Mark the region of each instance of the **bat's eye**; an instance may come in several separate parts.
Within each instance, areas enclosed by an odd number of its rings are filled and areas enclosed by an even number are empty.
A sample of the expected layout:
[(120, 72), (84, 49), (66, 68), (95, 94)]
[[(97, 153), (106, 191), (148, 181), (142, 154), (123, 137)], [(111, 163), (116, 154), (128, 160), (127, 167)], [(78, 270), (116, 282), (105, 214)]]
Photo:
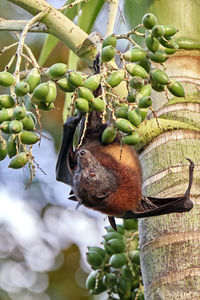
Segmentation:
[(90, 177), (95, 177), (97, 175), (92, 171), (90, 171), (89, 174)]
[(80, 156), (84, 156), (85, 155), (85, 151), (83, 150), (82, 150), (79, 152)]

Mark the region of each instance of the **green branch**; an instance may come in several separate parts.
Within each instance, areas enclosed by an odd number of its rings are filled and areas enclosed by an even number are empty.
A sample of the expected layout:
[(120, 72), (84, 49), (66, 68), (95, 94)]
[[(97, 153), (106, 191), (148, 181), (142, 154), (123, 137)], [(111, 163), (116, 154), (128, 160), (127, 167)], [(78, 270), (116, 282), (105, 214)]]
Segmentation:
[(92, 37), (89, 36), (69, 19), (65, 16), (59, 11), (44, 0), (37, 0), (39, 1), (31, 0), (7, 0), (21, 7), (33, 15), (36, 15), (42, 11), (50, 11), (41, 21), (47, 26), (49, 33), (55, 36), (66, 44), (69, 48), (86, 62), (90, 66), (92, 66), (92, 62), (94, 59), (97, 53), (96, 43), (99, 38), (97, 35), (93, 34)]

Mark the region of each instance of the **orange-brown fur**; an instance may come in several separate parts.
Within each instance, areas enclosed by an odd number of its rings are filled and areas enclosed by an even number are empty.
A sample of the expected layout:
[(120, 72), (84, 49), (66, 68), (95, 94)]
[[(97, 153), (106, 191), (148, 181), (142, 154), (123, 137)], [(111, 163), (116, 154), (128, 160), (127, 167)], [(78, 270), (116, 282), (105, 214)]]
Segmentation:
[(106, 204), (102, 206), (100, 205), (95, 208), (95, 209), (111, 216), (120, 216), (127, 211), (136, 209), (138, 204), (141, 199), (141, 170), (138, 158), (136, 153), (132, 150), (130, 146), (124, 145), (123, 144), (121, 156), (120, 158), (120, 145), (118, 142), (103, 146), (99, 141), (91, 141), (88, 143), (84, 144), (84, 148), (90, 151), (100, 163), (103, 166), (107, 168), (113, 172), (117, 178), (117, 182), (118, 186), (116, 191), (109, 194)]

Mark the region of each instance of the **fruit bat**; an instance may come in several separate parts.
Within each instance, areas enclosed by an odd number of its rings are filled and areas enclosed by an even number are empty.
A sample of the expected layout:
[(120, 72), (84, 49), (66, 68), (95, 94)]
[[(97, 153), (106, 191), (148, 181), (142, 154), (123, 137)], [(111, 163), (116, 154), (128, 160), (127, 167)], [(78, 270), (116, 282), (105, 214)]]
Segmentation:
[(190, 190), (192, 185), (194, 164), (190, 159), (186, 159), (190, 162), (189, 169), (189, 182), (187, 190), (183, 196), (171, 198), (162, 198), (146, 197), (141, 194), (142, 177), (142, 173), (138, 157), (135, 151), (129, 145), (123, 145), (122, 150), (120, 144), (120, 139), (116, 138), (111, 144), (103, 145), (101, 141), (101, 134), (105, 127), (102, 123), (99, 113), (93, 111), (89, 116), (86, 132), (82, 143), (79, 149), (73, 148), (73, 140), (75, 131), (78, 125), (81, 132), (83, 130), (85, 119), (84, 115), (80, 113), (76, 116), (68, 117), (63, 127), (63, 134), (62, 141), (56, 165), (56, 179), (71, 186), (72, 190), (69, 199), (75, 201), (88, 207), (108, 215), (109, 220), (114, 229), (116, 228), (114, 216), (127, 219), (155, 216), (172, 213), (189, 211), (193, 207), (193, 203), (190, 199)]

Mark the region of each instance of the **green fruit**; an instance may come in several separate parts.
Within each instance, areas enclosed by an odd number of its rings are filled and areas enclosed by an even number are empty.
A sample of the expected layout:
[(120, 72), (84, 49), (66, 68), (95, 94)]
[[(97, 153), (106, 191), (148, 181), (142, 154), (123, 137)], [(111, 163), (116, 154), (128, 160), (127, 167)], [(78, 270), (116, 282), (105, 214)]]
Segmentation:
[(161, 50), (158, 50), (154, 53), (150, 52), (148, 55), (149, 58), (153, 61), (158, 63), (162, 63), (166, 61), (168, 58), (168, 56), (166, 52)]
[(136, 108), (138, 109), (141, 116), (142, 121), (145, 120), (146, 117), (148, 112), (148, 107), (147, 109), (145, 108)]
[(102, 143), (107, 144), (112, 143), (114, 140), (116, 136), (117, 131), (115, 127), (113, 126), (109, 126), (105, 128), (102, 134), (101, 140), (102, 138)]
[(165, 32), (164, 27), (163, 25), (156, 25), (152, 28), (151, 32), (152, 36), (157, 38), (163, 36)]
[(37, 119), (35, 115), (33, 115), (35, 114), (30, 111), (27, 111), (26, 114), (31, 117), (35, 125), (37, 124)]
[(171, 25), (163, 25), (164, 31), (164, 36), (167, 37), (172, 36), (176, 34), (178, 30), (175, 26)]
[(132, 103), (136, 101), (136, 97), (137, 93), (135, 90), (131, 90), (133, 91), (130, 91), (126, 98), (129, 103)]
[(130, 83), (129, 81), (131, 87), (135, 89), (140, 89), (144, 84), (144, 79), (142, 79), (142, 78), (138, 76), (134, 76), (130, 81)]
[(14, 99), (14, 98), (7, 94), (3, 94), (5, 95), (0, 95), (0, 104), (2, 108), (11, 108), (15, 106), (16, 104), (16, 103)]
[(49, 91), (49, 84), (47, 83), (42, 83), (40, 84), (34, 89), (33, 94), (33, 99), (36, 98), (38, 100), (44, 101), (44, 100), (47, 95)]
[(94, 289), (92, 289), (89, 291), (91, 295), (97, 295), (103, 292), (107, 289), (105, 285), (103, 284), (102, 280), (98, 280), (98, 287)]
[[(119, 277), (117, 280), (116, 288), (118, 292), (119, 292), (124, 295), (125, 294), (126, 296), (127, 291), (130, 291), (131, 289), (131, 284), (130, 282), (125, 280), (123, 277)], [(127, 298), (130, 299), (130, 297)]]
[(123, 142), (128, 145), (133, 146), (139, 143), (140, 141), (140, 137), (137, 132), (133, 132), (132, 134), (129, 134), (124, 137), (123, 138)]
[(4, 108), (0, 110), (0, 123), (3, 123), (1, 122), (6, 121), (11, 120), (11, 119), (13, 115), (13, 108), (6, 109)]
[(105, 241), (103, 242), (104, 248), (105, 250), (108, 255), (106, 256), (110, 256), (112, 254), (106, 242)]
[(64, 78), (60, 79), (56, 82), (60, 89), (64, 91), (65, 92), (73, 92), (75, 89), (75, 87), (71, 85), (70, 84), (67, 78)]
[(159, 69), (155, 69), (152, 73), (152, 76), (154, 80), (158, 83), (162, 85), (165, 85), (170, 83), (170, 80), (166, 72), (163, 71)]
[(99, 268), (103, 263), (104, 259), (101, 254), (100, 254), (95, 251), (90, 251), (86, 253), (86, 259), (89, 264), (94, 268)]
[(32, 93), (36, 87), (40, 82), (40, 74), (37, 68), (33, 68), (29, 73), (26, 78), (25, 82), (29, 85), (29, 93)]
[(9, 158), (11, 158), (16, 155), (17, 151), (15, 139), (16, 139), (16, 135), (15, 134), (11, 134), (8, 139), (7, 141), (7, 145), (6, 147)]
[(15, 79), (9, 72), (3, 71), (4, 72), (0, 72), (0, 85), (7, 87), (12, 85), (13, 83), (14, 85)]
[(86, 79), (83, 85), (85, 87), (93, 91), (96, 90), (100, 83), (101, 77), (101, 75), (100, 74), (96, 74), (94, 75), (93, 75)]
[(117, 43), (117, 40), (115, 34), (113, 34), (108, 36), (103, 40), (102, 47), (103, 48), (110, 45), (111, 46), (116, 47)]
[(164, 37), (162, 37), (158, 38), (158, 39), (161, 45), (167, 48), (177, 49), (177, 45), (172, 38), (168, 38), (168, 39)]
[(141, 108), (147, 108), (151, 106), (152, 104), (152, 100), (150, 96), (144, 96), (140, 98), (138, 103), (138, 107)]
[(107, 242), (112, 239), (118, 239), (122, 240), (123, 238), (123, 236), (119, 233), (115, 231), (111, 232), (108, 232), (104, 237), (105, 241)]
[(138, 127), (140, 125), (141, 121), (142, 121), (141, 116), (139, 111), (135, 109), (132, 109), (128, 111), (128, 118), (131, 123), (135, 126)]
[(23, 125), (23, 129), (25, 130), (32, 131), (34, 129), (35, 125), (35, 124), (31, 116), (27, 114), (23, 120), (21, 121)]
[(109, 273), (105, 275), (104, 274), (103, 281), (103, 282), (108, 289), (112, 289), (115, 285), (117, 281), (117, 276), (113, 273)]
[(127, 230), (132, 230), (137, 231), (138, 229), (138, 223), (137, 219), (124, 219), (123, 222), (124, 225)]
[(93, 94), (88, 88), (84, 87), (78, 87), (77, 90), (77, 94), (79, 98), (83, 98), (90, 102), (94, 97)]
[(87, 100), (83, 98), (77, 98), (75, 102), (75, 105), (78, 110), (83, 113), (85, 113), (89, 111), (89, 104)]
[(118, 130), (119, 130), (125, 133), (133, 133), (131, 132), (135, 131), (135, 126), (132, 125), (132, 123), (129, 123), (131, 122), (127, 120), (122, 118), (118, 118), (115, 122), (115, 124)]
[(46, 103), (42, 102), (38, 104), (38, 108), (45, 111), (48, 111), (54, 108), (54, 104), (52, 103)]
[(138, 64), (144, 68), (147, 72), (148, 73), (150, 73), (150, 66), (151, 68), (149, 60), (146, 58), (148, 57), (144, 58), (144, 59), (139, 61)]
[(145, 69), (139, 65), (132, 63), (128, 64), (126, 64), (125, 67), (129, 74), (133, 76), (138, 76), (142, 78), (148, 78), (149, 76)]
[(120, 84), (124, 77), (124, 70), (121, 69), (121, 70), (116, 71), (111, 73), (107, 79), (107, 83), (113, 88)]
[(40, 136), (39, 138), (35, 133), (28, 131), (22, 131), (24, 132), (20, 132), (19, 137), (20, 141), (24, 144), (25, 144), (31, 145), (36, 143), (40, 140)]
[(126, 51), (123, 55), (124, 59), (128, 61), (135, 62), (137, 62), (145, 58), (146, 56), (147, 51), (146, 53), (146, 51), (140, 48), (136, 48), (136, 47), (130, 50)]
[(154, 14), (150, 13), (146, 14), (145, 14), (142, 19), (142, 22), (144, 26), (146, 29), (150, 29), (154, 26), (156, 25), (157, 21), (157, 20)]
[(117, 107), (115, 110), (115, 115), (119, 118), (128, 119), (128, 107)]
[(140, 265), (140, 251), (138, 250), (132, 250), (129, 252), (129, 256), (130, 258), (133, 262), (134, 263), (138, 265)]
[(107, 46), (106, 46), (102, 49), (101, 54), (101, 61), (103, 62), (107, 62), (113, 59), (116, 53), (116, 49), (113, 46), (109, 45)]
[(127, 260), (126, 256), (124, 255), (126, 254), (120, 253), (115, 253), (117, 254), (113, 254), (110, 259), (109, 261), (109, 265), (114, 268), (120, 268), (126, 264)]
[(20, 97), (24, 96), (29, 93), (29, 85), (25, 82), (20, 82), (15, 85), (15, 89), (14, 90), (16, 95)]
[(147, 37), (145, 40), (146, 45), (148, 49), (152, 52), (154, 52), (158, 50), (160, 45), (158, 40), (156, 38), (152, 37)]
[(22, 131), (23, 127), (23, 126), (22, 122), (17, 120), (14, 120), (10, 122), (9, 125), (9, 129), (11, 133), (18, 133)]
[(99, 112), (103, 112), (105, 108), (105, 104), (103, 100), (99, 98), (95, 98), (93, 99), (92, 99), (90, 103), (92, 108), (96, 111)]
[(48, 77), (50, 77), (52, 79), (56, 79), (61, 77), (65, 75), (67, 71), (67, 65), (63, 63), (57, 63), (53, 65), (48, 69), (46, 73)]
[(1, 123), (0, 127), (1, 131), (5, 133), (5, 134), (9, 134), (10, 133), (9, 126), (10, 121), (5, 121)]
[(28, 155), (26, 152), (22, 152), (18, 154), (10, 161), (9, 167), (8, 165), (9, 168), (18, 169), (24, 167), (28, 161), (29, 157), (29, 153)]
[(112, 232), (117, 233), (121, 235), (123, 235), (125, 233), (125, 229), (123, 225), (118, 225), (120, 224), (116, 225), (117, 229), (118, 230), (113, 229), (113, 227), (109, 225), (110, 226), (106, 226), (105, 228), (108, 233), (114, 233)]
[(152, 92), (152, 89), (151, 84), (146, 84), (148, 85), (144, 85), (139, 91), (136, 97), (137, 102), (141, 97), (146, 96), (150, 96)]
[(110, 251), (114, 254), (115, 253), (122, 253), (125, 249), (125, 245), (123, 241), (123, 240), (116, 238), (112, 239), (110, 239), (107, 243), (108, 246)]
[(138, 279), (134, 279), (136, 280), (132, 281), (132, 289), (134, 289), (136, 293), (137, 294), (139, 286), (139, 280)]
[(93, 271), (88, 275), (86, 282), (86, 285), (87, 289), (94, 289), (96, 285), (96, 281), (98, 280), (97, 275), (98, 277), (99, 271), (97, 270)]
[(48, 84), (49, 85), (49, 89), (48, 93), (45, 98), (44, 101), (45, 103), (49, 104), (55, 101), (57, 94), (56, 84), (53, 81), (49, 81)]
[(167, 86), (168, 89), (174, 96), (179, 97), (183, 97), (185, 96), (185, 92), (183, 87), (181, 83), (177, 81), (175, 81), (173, 82), (168, 85)]
[(16, 120), (20, 120), (24, 119), (26, 115), (26, 111), (25, 107), (20, 106), (16, 106), (18, 107), (15, 107), (13, 112), (13, 116)]
[(178, 49), (179, 48), (178, 44), (174, 43), (174, 48), (165, 48), (165, 50), (166, 54), (170, 55), (175, 53)]
[(78, 72), (70, 72), (68, 75), (67, 79), (68, 79), (69, 84), (75, 87), (83, 86), (84, 80), (83, 81), (83, 76)]
[(96, 252), (99, 253), (104, 259), (106, 252), (105, 254), (105, 250), (100, 247), (96, 246), (88, 246), (88, 251), (90, 252), (93, 251), (91, 252)]
[(135, 278), (136, 274), (132, 271), (131, 270), (128, 266), (124, 265), (126, 266), (123, 266), (121, 272), (122, 270), (122, 276), (125, 280), (130, 281), (131, 281)]
[(0, 161), (2, 161), (7, 155), (7, 145), (6, 140), (1, 137), (0, 140)]
[(162, 85), (158, 83), (152, 78), (151, 83), (152, 88), (156, 91), (159, 92), (163, 92), (165, 88), (165, 85)]

